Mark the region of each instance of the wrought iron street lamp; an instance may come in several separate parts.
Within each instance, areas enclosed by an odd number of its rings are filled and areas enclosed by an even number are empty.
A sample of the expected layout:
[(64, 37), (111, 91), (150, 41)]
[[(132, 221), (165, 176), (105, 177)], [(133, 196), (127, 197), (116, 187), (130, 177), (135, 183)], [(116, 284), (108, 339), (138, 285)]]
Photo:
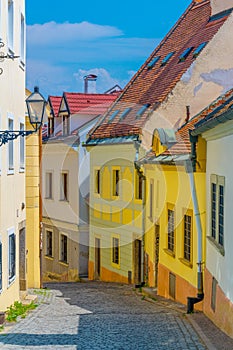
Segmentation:
[(44, 98), (40, 93), (38, 87), (35, 87), (33, 92), (26, 100), (27, 109), (30, 122), (33, 128), (33, 130), (10, 130), (0, 131), (0, 146), (19, 137), (20, 136), (24, 137), (38, 131), (42, 125), (44, 112), (45, 110), (46, 102)]

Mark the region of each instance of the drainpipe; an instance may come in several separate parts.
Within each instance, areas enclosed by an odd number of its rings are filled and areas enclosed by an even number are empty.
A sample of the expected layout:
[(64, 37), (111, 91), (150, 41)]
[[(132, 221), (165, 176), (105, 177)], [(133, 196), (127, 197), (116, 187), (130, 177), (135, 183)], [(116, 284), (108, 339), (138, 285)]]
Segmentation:
[(197, 230), (197, 264), (198, 268), (197, 277), (197, 287), (198, 291), (197, 293), (197, 297), (187, 297), (187, 313), (192, 313), (194, 310), (194, 304), (195, 304), (203, 300), (204, 297), (203, 284), (202, 257), (202, 229), (200, 215), (196, 190), (194, 174), (196, 170), (196, 146), (197, 138), (190, 135), (190, 139), (192, 147), (191, 148), (191, 163), (186, 161), (186, 170), (189, 175), (190, 184), (195, 218)]
[(144, 176), (140, 167), (137, 163), (137, 162), (139, 158), (139, 153), (140, 143), (142, 143), (138, 140), (133, 142), (136, 150), (135, 157), (134, 165), (139, 177), (141, 177), (143, 181), (142, 190), (142, 232), (143, 236), (142, 238), (141, 257), (141, 276), (140, 287), (145, 285), (144, 276), (144, 263), (145, 243), (144, 239), (145, 235), (145, 214), (146, 194), (146, 177)]

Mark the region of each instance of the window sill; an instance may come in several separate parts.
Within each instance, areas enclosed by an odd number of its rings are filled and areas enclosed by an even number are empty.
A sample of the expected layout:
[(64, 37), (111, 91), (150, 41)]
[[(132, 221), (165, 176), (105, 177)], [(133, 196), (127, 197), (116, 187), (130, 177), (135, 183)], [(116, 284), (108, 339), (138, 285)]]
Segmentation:
[(142, 204), (142, 199), (136, 198), (134, 199), (136, 200), (134, 200), (136, 204)]
[(172, 251), (166, 248), (164, 250), (165, 253), (174, 258), (175, 258), (175, 253)]
[(190, 268), (193, 268), (193, 264), (189, 261), (184, 258), (179, 258), (180, 262)]
[(209, 236), (207, 236), (208, 241), (215, 247), (222, 256), (225, 256), (225, 251), (224, 247), (217, 243), (217, 242), (213, 237)]
[(120, 269), (120, 264), (119, 264), (112, 262), (111, 264), (113, 268)]
[(8, 284), (8, 288), (12, 286), (11, 285), (15, 282), (16, 278), (16, 276), (12, 277), (10, 280), (9, 278)]
[(55, 260), (54, 259), (54, 257), (49, 255), (45, 255), (45, 258), (51, 261)]
[(50, 197), (46, 197), (43, 199), (48, 200), (49, 200), (53, 201), (54, 199)]
[(65, 199), (60, 199), (59, 201), (64, 203), (68, 203), (70, 201)]
[(14, 175), (14, 169), (8, 169), (7, 175)]
[(119, 200), (120, 199), (119, 196), (113, 195), (112, 194), (112, 199), (115, 200)]
[(69, 265), (69, 263), (68, 262), (60, 261), (59, 260), (59, 264), (63, 266), (68, 267)]
[(25, 173), (25, 168), (24, 167), (20, 167), (19, 172), (20, 173)]

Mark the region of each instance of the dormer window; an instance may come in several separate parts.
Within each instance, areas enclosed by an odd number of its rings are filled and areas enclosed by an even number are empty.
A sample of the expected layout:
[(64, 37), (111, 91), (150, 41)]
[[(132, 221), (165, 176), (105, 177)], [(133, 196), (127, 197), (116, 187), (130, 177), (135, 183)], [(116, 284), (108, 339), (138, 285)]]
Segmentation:
[(63, 123), (63, 135), (65, 136), (69, 135), (70, 131), (70, 120), (69, 115), (63, 115), (62, 119)]
[(151, 104), (146, 104), (142, 106), (138, 111), (136, 115), (136, 119), (139, 119), (144, 113), (148, 108), (150, 105)]
[(193, 58), (196, 58), (204, 48), (207, 44), (209, 42), (204, 42), (200, 44), (194, 52), (193, 54)]
[(175, 51), (173, 52), (171, 52), (168, 54), (167, 55), (162, 61), (161, 66), (165, 66), (173, 55), (174, 55)]
[(160, 58), (160, 56), (157, 56), (155, 57), (149, 62), (147, 67), (149, 68), (147, 69), (152, 69), (159, 60)]
[(188, 56), (192, 50), (193, 48), (194, 47), (190, 47), (186, 49), (185, 50), (182, 54), (181, 54), (179, 58), (179, 62), (181, 62), (185, 61)]
[(128, 115), (132, 108), (130, 107), (129, 107), (125, 109), (122, 113), (120, 117), (120, 122), (122, 120)]
[(113, 112), (110, 116), (108, 122), (109, 123), (114, 120), (114, 119), (117, 115), (119, 112), (119, 110), (117, 110)]

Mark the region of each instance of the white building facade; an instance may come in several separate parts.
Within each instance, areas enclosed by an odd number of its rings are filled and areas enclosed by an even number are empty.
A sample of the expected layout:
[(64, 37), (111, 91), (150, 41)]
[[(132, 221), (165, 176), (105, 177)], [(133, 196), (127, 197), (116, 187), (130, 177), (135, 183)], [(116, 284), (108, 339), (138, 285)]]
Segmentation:
[[(26, 231), (25, 199), (25, 140), (20, 137), (18, 139), (1, 145), (0, 150), (0, 311), (5, 311), (7, 307), (15, 301), (19, 299), (20, 289), (25, 290), (26, 273), (25, 240)], [(0, 93), (0, 130), (23, 130), (25, 123), (25, 4), (24, 0), (0, 0), (0, 50), (6, 58), (0, 63), (1, 76), (0, 77), (1, 82)]]

